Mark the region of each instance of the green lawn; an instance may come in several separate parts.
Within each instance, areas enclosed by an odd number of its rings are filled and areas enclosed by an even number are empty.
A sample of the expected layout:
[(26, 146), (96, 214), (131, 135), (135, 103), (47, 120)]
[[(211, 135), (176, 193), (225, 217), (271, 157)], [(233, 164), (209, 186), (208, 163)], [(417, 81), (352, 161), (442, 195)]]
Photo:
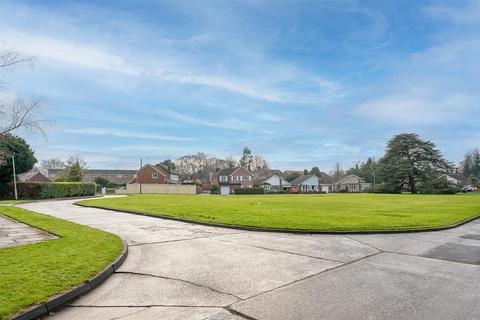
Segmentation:
[(26, 202), (26, 200), (0, 200), (0, 204), (12, 204), (17, 203)]
[(46, 301), (49, 297), (85, 282), (99, 272), (110, 263), (114, 261), (121, 251), (123, 247), (121, 240), (116, 236), (112, 234), (52, 217), (32, 212), (16, 207), (2, 206), (0, 210), (0, 214), (4, 215), (58, 235), (60, 239), (52, 240), (16, 247), (0, 249), (0, 319), (9, 319), (13, 314), (26, 309), (30, 306)]
[(213, 195), (209, 196), (197, 195), (133, 195), (125, 197), (80, 201), (81, 204), (177, 217), (199, 221), (236, 225), (276, 228), (338, 231), (357, 230), (394, 230), (414, 228), (425, 228), (450, 225), (480, 214), (480, 196), (469, 194), (447, 195), (409, 195), (405, 194), (395, 195), (371, 194), (321, 194), (317, 195), (293, 195), (223, 196)]

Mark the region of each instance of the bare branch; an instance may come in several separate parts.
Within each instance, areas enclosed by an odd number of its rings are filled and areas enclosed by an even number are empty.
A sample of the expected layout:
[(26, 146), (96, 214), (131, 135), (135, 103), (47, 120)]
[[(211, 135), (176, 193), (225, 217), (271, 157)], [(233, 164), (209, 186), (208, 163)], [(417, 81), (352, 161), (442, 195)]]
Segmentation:
[(29, 63), (34, 63), (36, 60), (36, 58), (32, 56), (24, 56), (17, 52), (13, 51), (5, 51), (7, 52), (0, 53), (0, 68), (12, 67), (13, 66), (18, 64)]
[(27, 129), (27, 130), (40, 132), (41, 134), (45, 135), (42, 126), (50, 121), (36, 119), (41, 109), (41, 98), (34, 98), (29, 101), (19, 98), (9, 105), (0, 105), (0, 137), (10, 133), (15, 130), (20, 129)]

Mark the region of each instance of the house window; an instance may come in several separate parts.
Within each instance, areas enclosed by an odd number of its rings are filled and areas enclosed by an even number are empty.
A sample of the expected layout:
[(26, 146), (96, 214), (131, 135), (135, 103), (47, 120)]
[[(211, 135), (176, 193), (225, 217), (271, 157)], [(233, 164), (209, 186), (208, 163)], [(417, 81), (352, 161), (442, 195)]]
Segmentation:
[(241, 176), (241, 181), (250, 181), (250, 178), (252, 177), (248, 176)]
[(224, 182), (228, 181), (228, 177), (226, 176), (220, 176), (220, 181)]
[(154, 179), (158, 179), (158, 173), (154, 172), (153, 174), (152, 172), (152, 178)]
[(232, 176), (232, 181), (238, 181), (238, 176)]
[(178, 180), (178, 175), (172, 174), (170, 175), (170, 179), (174, 180)]

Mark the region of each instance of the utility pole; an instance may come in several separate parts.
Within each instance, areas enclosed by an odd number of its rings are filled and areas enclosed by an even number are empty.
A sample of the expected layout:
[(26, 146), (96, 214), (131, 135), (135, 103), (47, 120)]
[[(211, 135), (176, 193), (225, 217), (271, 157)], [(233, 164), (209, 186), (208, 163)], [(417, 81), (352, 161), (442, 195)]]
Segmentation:
[(14, 188), (14, 192), (15, 200), (18, 200), (17, 186), (16, 179), (15, 161), (15, 154), (13, 151), (12, 156), (12, 162), (13, 170)]
[[(139, 185), (139, 192), (141, 195), (142, 191), (142, 185), (138, 175), (137, 174), (137, 178)], [(143, 160), (141, 157), (140, 162), (140, 171), (139, 171), (140, 173), (143, 167)]]

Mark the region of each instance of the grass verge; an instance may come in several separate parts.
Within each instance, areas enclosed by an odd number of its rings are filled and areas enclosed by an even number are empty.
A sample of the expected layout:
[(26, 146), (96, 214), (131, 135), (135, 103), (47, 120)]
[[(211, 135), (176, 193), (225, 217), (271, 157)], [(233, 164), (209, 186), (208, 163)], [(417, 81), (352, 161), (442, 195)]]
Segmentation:
[(79, 204), (175, 217), (204, 222), (270, 228), (335, 231), (394, 230), (448, 226), (479, 215), (480, 211), (480, 196), (468, 194), (448, 195), (409, 195), (405, 194), (395, 195), (373, 194), (322, 194), (318, 195), (277, 195), (239, 196), (163, 195), (134, 195), (123, 197), (80, 201)]
[(26, 200), (0, 200), (0, 204), (12, 204), (26, 202)]
[(32, 212), (16, 207), (0, 207), (0, 214), (39, 228), (59, 236), (59, 239), (30, 244), (18, 247), (4, 248), (0, 249), (0, 319), (8, 319), (16, 313), (26, 310), (30, 306), (44, 302), (50, 297), (68, 290), (87, 281), (116, 259), (123, 247), (122, 241), (116, 235), (49, 216)]

